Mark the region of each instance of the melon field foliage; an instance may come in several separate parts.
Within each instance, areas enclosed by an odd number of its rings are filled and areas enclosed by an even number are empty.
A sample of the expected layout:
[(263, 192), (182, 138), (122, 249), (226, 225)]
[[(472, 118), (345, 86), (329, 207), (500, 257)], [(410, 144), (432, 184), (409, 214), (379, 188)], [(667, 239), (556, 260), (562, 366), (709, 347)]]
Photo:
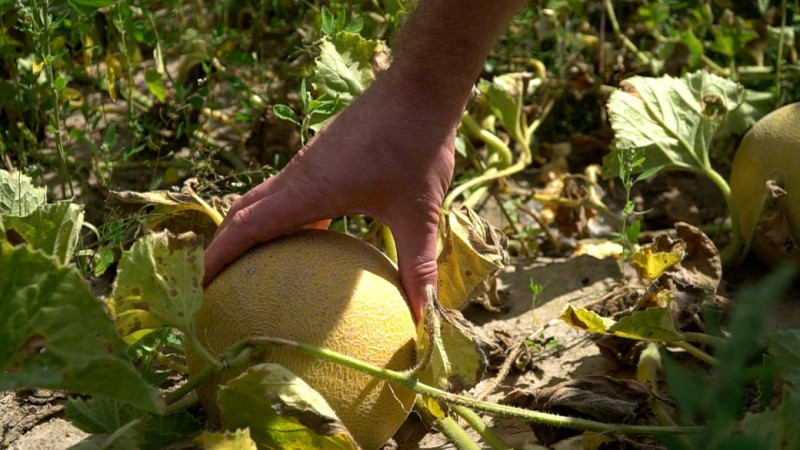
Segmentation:
[[(389, 370), (331, 350), (273, 336), (251, 336), (214, 355), (199, 340), (194, 319), (203, 304), (203, 252), (237, 197), (281, 170), (302, 147), (392, 64), (392, 37), (416, 2), (400, 0), (363, 1), (0, 0), (0, 394), (0, 447), (21, 448), (36, 426), (62, 417), (81, 438), (63, 446), (57, 438), (47, 448), (104, 449), (200, 448), (205, 449), (308, 448), (357, 449), (359, 445), (323, 395), (281, 364), (254, 361), (265, 348), (279, 346), (354, 369), (416, 393), (413, 411), (387, 448), (553, 448), (800, 449), (800, 303), (797, 265), (765, 263), (749, 251), (755, 235), (743, 235), (729, 179), (731, 163), (744, 134), (769, 112), (800, 100), (799, 5), (791, 1), (558, 1), (528, 2), (492, 49), (457, 129), (454, 179), (444, 201), (439, 231), (439, 283), (416, 329), (417, 365), (406, 371)], [(570, 280), (570, 263), (613, 267), (614, 275), (593, 298), (575, 298), (542, 320), (546, 304), (569, 296), (555, 279), (533, 277), (533, 268), (550, 268)], [(365, 240), (397, 263), (392, 231), (369, 216), (335, 217), (330, 229)], [(219, 427), (210, 421), (193, 389), (229, 368), (247, 368), (220, 388), (216, 401), (224, 419)], [(24, 428), (10, 419), (31, 392), (54, 393), (55, 412)], [(554, 374), (543, 374), (543, 360), (567, 355), (577, 347), (589, 348), (602, 371), (578, 375), (580, 367), (565, 364)], [(763, 221), (757, 230), (779, 236), (788, 253), (800, 251), (790, 223)], [(187, 348), (207, 363), (204, 371), (188, 374)], [(786, 204), (797, 204), (799, 192), (783, 192)], [(775, 175), (770, 186), (785, 186), (785, 177)], [(764, 198), (762, 216), (769, 217), (770, 199)], [(588, 276), (575, 285), (594, 285)]]

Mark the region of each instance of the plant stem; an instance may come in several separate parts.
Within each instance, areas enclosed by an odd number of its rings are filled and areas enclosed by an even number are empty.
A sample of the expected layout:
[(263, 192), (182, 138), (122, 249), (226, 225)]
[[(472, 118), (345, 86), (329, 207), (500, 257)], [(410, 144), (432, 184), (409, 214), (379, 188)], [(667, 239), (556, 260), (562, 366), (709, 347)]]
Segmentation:
[(396, 264), (398, 263), (397, 247), (392, 233), (388, 226), (381, 224), (381, 230), (385, 251), (386, 255)]
[(786, 15), (787, 9), (786, 0), (782, 0), (781, 5), (781, 16), (780, 35), (778, 45), (776, 65), (775, 76), (775, 85), (776, 93), (775, 97), (777, 103), (776, 107), (781, 104), (781, 74), (783, 62), (783, 56), (784, 40), (786, 29)]
[(176, 403), (194, 390), (199, 384), (216, 375), (226, 368), (238, 366), (245, 363), (249, 358), (251, 354), (251, 343), (247, 340), (239, 341), (226, 351), (221, 360), (216, 358), (207, 351), (197, 340), (193, 332), (188, 334), (189, 344), (193, 346), (193, 350), (197, 351), (209, 364), (208, 366), (192, 377), (183, 385), (166, 396), (165, 400), (168, 405)]
[(622, 32), (615, 14), (612, 0), (605, 0), (604, 2), (607, 16), (617, 38), (621, 40), (625, 48), (634, 53), (641, 63), (647, 66), (650, 66), (650, 59), (638, 49)]
[(494, 450), (508, 450), (512, 448), (499, 436), (490, 428), (488, 427), (481, 417), (470, 409), (459, 405), (451, 405), (452, 410), (463, 419), (480, 435), (484, 442), (490, 446)]
[(280, 345), (294, 348), (307, 354), (334, 362), (396, 384), (420, 394), (438, 399), (452, 405), (461, 405), (474, 410), (497, 416), (518, 418), (532, 422), (555, 426), (591, 431), (624, 434), (650, 434), (657, 435), (694, 433), (700, 431), (700, 427), (671, 427), (617, 424), (610, 424), (581, 418), (569, 417), (484, 401), (448, 392), (422, 383), (412, 374), (382, 368), (330, 350), (302, 344), (284, 339), (269, 337), (252, 337), (251, 342), (256, 345)]
[(722, 338), (704, 333), (694, 332), (686, 332), (681, 334), (685, 340), (713, 346), (717, 347), (723, 345), (726, 341)]
[[(66, 152), (64, 148), (61, 125), (59, 91), (56, 86), (56, 78), (52, 63), (54, 58), (51, 52), (51, 43), (50, 36), (52, 24), (49, 7), (50, 1), (44, 0), (41, 5), (38, 16), (42, 19), (40, 34), (43, 56), (43, 61), (49, 84), (54, 96), (53, 114), (51, 118), (52, 131), (54, 134), (56, 147), (59, 155), (59, 164), (64, 174), (68, 180), (66, 184), (62, 177), (62, 191), (66, 194), (65, 184), (69, 187), (70, 196), (74, 198), (74, 191), (71, 178), (66, 162)], [(37, 14), (34, 14), (34, 22), (36, 19)]]
[(727, 267), (736, 263), (739, 259), (743, 245), (741, 233), (741, 228), (738, 209), (729, 184), (717, 171), (707, 166), (702, 173), (708, 177), (717, 187), (720, 191), (725, 199), (729, 214), (731, 223), (731, 230), (730, 237), (731, 241), (720, 253), (722, 265)]
[(717, 359), (711, 356), (707, 353), (703, 351), (691, 344), (685, 341), (675, 341), (668, 344), (682, 349), (713, 367), (717, 367), (721, 364)]
[(451, 416), (445, 416), (444, 418), (436, 420), (435, 427), (447, 437), (448, 441), (454, 444), (457, 449), (462, 450), (480, 450), (481, 448)]
[(474, 118), (468, 113), (464, 113), (461, 119), (461, 123), (468, 134), (478, 138), (483, 141), (491, 152), (500, 156), (502, 167), (507, 167), (511, 165), (513, 161), (513, 155), (511, 150), (508, 145), (504, 142), (496, 135), (487, 130), (483, 129)]

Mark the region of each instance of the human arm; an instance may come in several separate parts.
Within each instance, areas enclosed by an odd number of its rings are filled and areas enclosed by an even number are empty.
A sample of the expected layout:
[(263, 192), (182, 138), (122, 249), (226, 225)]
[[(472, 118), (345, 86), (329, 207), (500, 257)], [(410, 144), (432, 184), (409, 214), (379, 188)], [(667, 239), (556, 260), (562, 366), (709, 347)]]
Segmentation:
[(284, 170), (255, 187), (235, 202), (205, 254), (205, 284), (249, 248), (308, 224), (348, 214), (366, 214), (390, 227), (397, 244), (400, 277), (415, 317), (419, 319), (427, 299), (427, 286), (437, 286), (436, 244), (440, 207), (451, 180), (454, 162), (454, 136), (469, 94), (491, 46), (523, 3), (519, 0), (421, 0), (399, 33), (393, 46), (394, 60), (389, 68), (360, 96), (296, 154)]

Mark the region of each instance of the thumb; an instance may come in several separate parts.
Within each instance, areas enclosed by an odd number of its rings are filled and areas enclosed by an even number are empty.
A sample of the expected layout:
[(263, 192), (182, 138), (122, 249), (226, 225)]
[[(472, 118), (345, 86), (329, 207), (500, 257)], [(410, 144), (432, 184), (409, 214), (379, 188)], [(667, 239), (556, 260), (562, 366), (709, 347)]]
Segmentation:
[(392, 229), (397, 248), (399, 271), (401, 282), (409, 301), (409, 305), (416, 322), (420, 320), (428, 299), (428, 291), (431, 286), (435, 292), (437, 288), (438, 270), (436, 258), (437, 232), (438, 223), (429, 224), (423, 226), (403, 227)]

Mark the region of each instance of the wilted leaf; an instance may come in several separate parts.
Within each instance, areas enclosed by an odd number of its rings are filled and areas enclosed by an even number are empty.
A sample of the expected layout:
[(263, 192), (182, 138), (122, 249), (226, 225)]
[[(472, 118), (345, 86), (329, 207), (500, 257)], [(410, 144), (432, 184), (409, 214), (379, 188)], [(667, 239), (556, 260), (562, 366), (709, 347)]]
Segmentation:
[(460, 309), (466, 306), (473, 297), (476, 289), (486, 280), (504, 267), (506, 256), (505, 250), (507, 243), (504, 235), (471, 210), (465, 208), (460, 211), (452, 210), (447, 217), (440, 221), (440, 250), (437, 259), (439, 274), (438, 293), (441, 304), (446, 308)]
[(31, 181), (31, 178), (18, 171), (11, 173), (5, 170), (0, 169), (0, 215), (22, 216), (26, 216), (32, 213), (38, 207), (45, 204), (46, 200), (46, 192), (44, 188), (34, 186)]
[(642, 246), (632, 257), (632, 262), (640, 278), (651, 280), (656, 279), (668, 269), (677, 263), (682, 259), (683, 255), (678, 253), (662, 252), (655, 251), (652, 246)]
[(123, 338), (139, 330), (172, 327), (188, 334), (192, 333), (192, 319), (202, 302), (202, 288), (203, 258), (202, 247), (198, 239), (191, 233), (175, 236), (165, 231), (161, 233), (148, 235), (138, 240), (119, 262), (118, 272), (109, 303), (109, 307), (113, 313), (117, 330)]
[(61, 202), (53, 204), (41, 205), (25, 217), (13, 216), (3, 218), (5, 230), (12, 230), (32, 248), (41, 250), (55, 258), (58, 263), (63, 264), (69, 262), (77, 245), (84, 217), (83, 206), (70, 202)]
[(745, 90), (741, 85), (718, 76), (704, 72), (696, 72), (680, 78), (666, 77), (655, 78), (636, 76), (622, 82), (621, 88), (611, 95), (608, 106), (611, 123), (615, 133), (613, 144), (614, 150), (604, 158), (603, 173), (608, 179), (619, 174), (619, 152), (644, 151), (645, 160), (636, 170), (643, 171), (660, 166), (670, 169), (699, 170), (703, 173), (710, 168), (708, 154), (712, 139), (717, 131), (726, 121), (729, 114), (740, 106), (745, 98)]
[(34, 252), (23, 245), (0, 252), (0, 343), (0, 390), (34, 387), (57, 389), (89, 395), (101, 395), (113, 398), (151, 412), (161, 411), (164, 405), (157, 390), (145, 382), (125, 356), (125, 344), (116, 334), (101, 305), (91, 294), (75, 268), (60, 266), (40, 252)]
[(209, 244), (228, 207), (214, 197), (208, 202), (199, 197), (194, 191), (191, 183), (187, 182), (180, 192), (164, 191), (137, 192), (131, 191), (112, 191), (106, 201), (106, 207), (111, 208), (116, 208), (124, 215), (141, 214), (144, 208), (149, 207), (148, 214), (142, 218), (144, 230), (153, 232), (168, 230), (175, 234), (184, 233), (190, 231), (204, 237), (205, 244)]
[(486, 364), (484, 353), (481, 349), (481, 342), (475, 333), (471, 324), (465, 320), (459, 311), (443, 308), (432, 294), (417, 328), (417, 353), (423, 361), (427, 358), (427, 364), (420, 368), (416, 375), (424, 382), (441, 388), (459, 390), (474, 386), (480, 379)]
[[(531, 390), (515, 390), (501, 400), (501, 403), (529, 409), (544, 411), (572, 417), (581, 417), (609, 423), (650, 424), (651, 414), (648, 408), (651, 397), (648, 386), (633, 380), (620, 379), (604, 376), (596, 376), (562, 382), (554, 386)], [(578, 430), (573, 430), (532, 423), (531, 427), (540, 443), (549, 445), (571, 436), (582, 433)]]
[(263, 363), (248, 368), (244, 373), (220, 388), (218, 398), (224, 427), (228, 429), (249, 428), (252, 438), (260, 448), (306, 448), (329, 449), (356, 449), (357, 445), (348, 431), (322, 396), (302, 380), (287, 369), (277, 364)]
[(613, 319), (603, 317), (587, 309), (581, 308), (575, 308), (572, 304), (567, 304), (560, 315), (560, 319), (575, 328), (586, 331), (596, 333), (606, 333), (608, 329), (616, 323)]
[[(669, 277), (681, 285), (700, 289), (707, 293), (715, 293), (722, 277), (722, 264), (718, 249), (710, 238), (698, 228), (687, 223), (679, 222), (675, 224), (678, 239), (683, 250), (684, 258), (668, 273)], [(656, 238), (654, 245), (658, 248), (664, 248), (674, 245), (668, 236), (664, 235)]]
[(193, 441), (198, 445), (201, 450), (257, 450), (256, 444), (251, 438), (249, 428), (239, 429), (233, 431), (226, 431), (217, 433), (208, 431), (205, 431)]

